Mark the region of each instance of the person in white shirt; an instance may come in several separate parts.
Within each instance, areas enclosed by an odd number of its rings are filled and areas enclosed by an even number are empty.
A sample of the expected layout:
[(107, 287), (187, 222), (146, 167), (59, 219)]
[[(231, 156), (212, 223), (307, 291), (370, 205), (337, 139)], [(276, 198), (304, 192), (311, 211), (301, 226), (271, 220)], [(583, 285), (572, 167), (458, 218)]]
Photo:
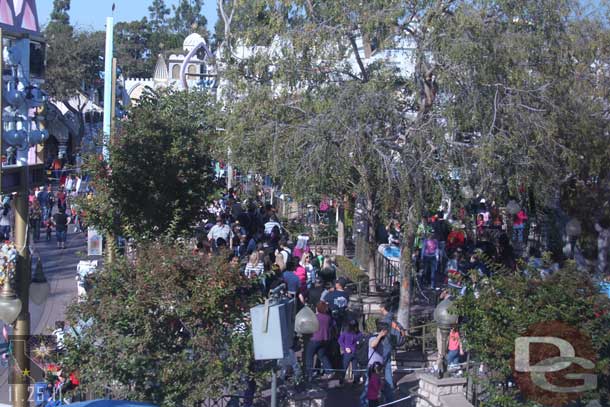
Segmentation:
[(274, 227), (277, 226), (281, 231), (281, 224), (277, 221), (278, 220), (274, 217), (264, 224), (264, 233), (267, 237), (268, 236), (270, 235)]
[(56, 348), (57, 352), (62, 352), (65, 348), (64, 342), (65, 330), (65, 325), (64, 321), (56, 321), (55, 324), (55, 328), (56, 328), (52, 333), (53, 336), (55, 336)]
[(209, 241), (211, 242), (213, 247), (216, 247), (218, 243), (218, 239), (223, 239), (225, 246), (229, 241), (232, 235), (231, 227), (223, 222), (223, 218), (219, 216), (216, 219), (216, 223), (210, 230), (207, 236)]
[(255, 278), (261, 275), (264, 271), (264, 263), (261, 259), (258, 251), (254, 251), (250, 256), (247, 264), (244, 271), (246, 277), (251, 278)]
[(0, 241), (10, 240), (11, 218), (11, 209), (9, 203), (4, 203), (4, 205), (0, 207)]

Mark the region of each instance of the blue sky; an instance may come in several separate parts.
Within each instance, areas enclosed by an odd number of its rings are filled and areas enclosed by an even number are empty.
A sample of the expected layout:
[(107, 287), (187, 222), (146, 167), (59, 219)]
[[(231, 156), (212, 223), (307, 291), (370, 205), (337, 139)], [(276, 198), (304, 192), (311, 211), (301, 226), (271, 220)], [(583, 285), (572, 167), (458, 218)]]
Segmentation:
[[(72, 24), (83, 29), (88, 29), (103, 30), (105, 26), (105, 18), (112, 15), (112, 3), (117, 4), (114, 12), (115, 22), (138, 20), (145, 16), (148, 16), (148, 8), (152, 1), (150, 0), (72, 0), (71, 5), (70, 16)], [(53, 0), (36, 0), (40, 25), (44, 25), (49, 21), (49, 17), (52, 10)], [(217, 18), (216, 13), (216, 0), (207, 0), (204, 4), (204, 14), (208, 21), (208, 29), (213, 30), (214, 24)], [(166, 0), (165, 2), (168, 6), (177, 5), (179, 0)]]

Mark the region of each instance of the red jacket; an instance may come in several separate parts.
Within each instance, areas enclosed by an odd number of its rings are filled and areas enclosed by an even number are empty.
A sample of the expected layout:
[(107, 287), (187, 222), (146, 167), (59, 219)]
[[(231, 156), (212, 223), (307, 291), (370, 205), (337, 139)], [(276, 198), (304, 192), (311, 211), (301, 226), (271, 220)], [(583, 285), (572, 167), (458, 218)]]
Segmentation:
[(295, 275), (299, 278), (300, 284), (301, 292), (305, 292), (306, 290), (307, 284), (307, 274), (306, 270), (303, 266), (299, 265), (296, 269), (295, 271)]
[(454, 249), (459, 248), (464, 246), (465, 240), (465, 235), (463, 231), (459, 230), (452, 230), (449, 234), (447, 239), (447, 243), (446, 247), (449, 249)]

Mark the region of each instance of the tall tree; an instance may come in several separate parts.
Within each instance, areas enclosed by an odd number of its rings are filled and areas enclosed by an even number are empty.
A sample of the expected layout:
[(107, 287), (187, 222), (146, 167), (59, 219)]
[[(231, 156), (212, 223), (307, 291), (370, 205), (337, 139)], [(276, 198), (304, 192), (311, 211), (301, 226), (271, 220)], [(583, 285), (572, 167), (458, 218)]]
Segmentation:
[(149, 13), (149, 19), (151, 26), (154, 31), (167, 31), (169, 24), (169, 17), (171, 12), (170, 8), (166, 5), (164, 0), (153, 0), (152, 4), (148, 7)]
[[(494, 2), (477, 1), (460, 4), (445, 23), (434, 28), (439, 35), (434, 46), (435, 58), (442, 67), (438, 72), (442, 91), (452, 97), (445, 110), (449, 129), (452, 134), (474, 134), (476, 148), (464, 148), (476, 166), (464, 177), (482, 192), (505, 198), (512, 196), (537, 202), (542, 206), (562, 207), (585, 222), (586, 227), (591, 233), (597, 216), (607, 215), (610, 178), (610, 151), (606, 147), (610, 122), (607, 113), (606, 97), (610, 92), (605, 66), (610, 60), (607, 44), (610, 32), (607, 28), (607, 8), (600, 4), (596, 13), (583, 13), (581, 2), (569, 0), (562, 1)], [(596, 205), (593, 211), (586, 212), (585, 195)]]
[(175, 237), (189, 232), (191, 225), (197, 221), (213, 186), (212, 182), (209, 146), (215, 131), (211, 116), (214, 102), (208, 93), (190, 92), (164, 92), (156, 95), (146, 95), (130, 110), (110, 148), (110, 159), (107, 164), (94, 159), (90, 160), (91, 171), (94, 175), (92, 181), (97, 193), (93, 200), (83, 200), (82, 204), (90, 222), (100, 229), (118, 236), (127, 236), (144, 239), (167, 235)]
[(77, 129), (76, 137), (81, 141), (84, 134), (85, 126), (83, 112), (87, 105), (89, 94), (95, 84), (99, 79), (99, 72), (103, 70), (103, 62), (102, 58), (104, 47), (104, 32), (74, 31), (71, 26), (60, 26), (50, 23), (44, 33), (47, 41), (47, 62), (46, 77), (44, 88), (52, 98), (62, 102), (71, 113)]
[(196, 32), (204, 34), (207, 33), (206, 27), (207, 21), (204, 15), (202, 14), (203, 0), (180, 0), (178, 6), (173, 6), (174, 15), (170, 21), (170, 25), (173, 31), (184, 36), (186, 36), (192, 32)]
[(156, 55), (151, 52), (151, 34), (155, 29), (148, 20), (144, 18), (138, 21), (124, 22), (116, 23), (115, 30), (116, 43), (115, 52), (120, 68), (121, 67), (125, 76), (135, 78), (143, 78), (150, 77), (153, 73), (156, 60)]
[[(426, 58), (428, 41), (415, 41), (418, 34), (412, 28), (415, 20), (442, 14), (442, 2), (436, 7), (399, 1), (365, 3), (353, 1), (329, 3), (302, 1), (280, 2), (258, 1), (243, 3), (218, 0), (224, 34), (220, 54), (225, 61), (233, 61), (224, 72), (227, 85), (221, 88), (221, 95), (231, 113), (228, 120), (226, 138), (232, 146), (232, 151), (250, 151), (248, 155), (233, 154), (247, 168), (254, 167), (280, 177), (289, 192), (302, 196), (322, 193), (337, 196), (347, 193), (364, 197), (365, 217), (368, 222), (369, 257), (366, 265), (373, 290), (377, 280), (374, 258), (376, 250), (375, 232), (384, 209), (402, 200), (413, 224), (418, 216), (413, 208), (425, 207), (424, 201), (439, 184), (436, 179), (446, 165), (444, 161), (434, 161), (432, 152), (440, 149), (444, 139), (437, 115), (431, 114), (435, 99), (434, 70)], [(399, 72), (380, 57), (373, 64), (372, 53), (405, 41), (415, 44), (417, 52), (403, 57), (418, 59), (416, 72)], [(246, 58), (231, 51), (237, 45), (259, 47)]]
[(69, 13), (71, 0), (53, 0), (53, 7), (52, 11), (50, 15), (50, 21), (46, 29), (47, 32), (67, 31), (71, 33), (72, 29), (70, 22)]

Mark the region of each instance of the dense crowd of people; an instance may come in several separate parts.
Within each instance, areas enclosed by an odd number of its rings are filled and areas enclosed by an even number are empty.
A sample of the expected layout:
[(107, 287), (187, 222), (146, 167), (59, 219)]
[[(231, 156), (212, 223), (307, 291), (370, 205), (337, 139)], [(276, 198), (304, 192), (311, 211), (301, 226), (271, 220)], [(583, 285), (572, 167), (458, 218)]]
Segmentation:
[(222, 198), (211, 202), (202, 221), (196, 247), (196, 253), (209, 256), (228, 254), (228, 261), (233, 263), (245, 276), (252, 279), (264, 295), (284, 283), (287, 296), (294, 299), (297, 313), (306, 306), (315, 311), (319, 329), (310, 336), (296, 337), (289, 355), (279, 363), (282, 368), (280, 377), (285, 379), (290, 373), (296, 381), (338, 378), (353, 383), (365, 383), (362, 399), (371, 406), (379, 399), (382, 391), (386, 400), (391, 400), (394, 392), (391, 365), (392, 350), (404, 343), (406, 332), (393, 318), (397, 303), (393, 298), (381, 307), (383, 315), (374, 334), (361, 333), (361, 319), (349, 309), (350, 295), (347, 279), (337, 275), (337, 268), (333, 257), (321, 247), (312, 246), (308, 235), (303, 234), (291, 239), (281, 225), (275, 209), (272, 205), (253, 200), (241, 201), (234, 190), (229, 190)]
[[(74, 224), (77, 231), (83, 231), (83, 220), (82, 213), (78, 208), (73, 199), (80, 193), (84, 193), (85, 189), (81, 187), (81, 179), (76, 173), (62, 178), (60, 184), (54, 188), (51, 184), (30, 190), (28, 197), (29, 213), (29, 229), (35, 242), (40, 240), (43, 232), (46, 240), (51, 241), (54, 232), (58, 248), (65, 248), (68, 224)], [(14, 195), (9, 194), (2, 196), (0, 212), (0, 237), (2, 241), (12, 240), (13, 229), (15, 214)]]

